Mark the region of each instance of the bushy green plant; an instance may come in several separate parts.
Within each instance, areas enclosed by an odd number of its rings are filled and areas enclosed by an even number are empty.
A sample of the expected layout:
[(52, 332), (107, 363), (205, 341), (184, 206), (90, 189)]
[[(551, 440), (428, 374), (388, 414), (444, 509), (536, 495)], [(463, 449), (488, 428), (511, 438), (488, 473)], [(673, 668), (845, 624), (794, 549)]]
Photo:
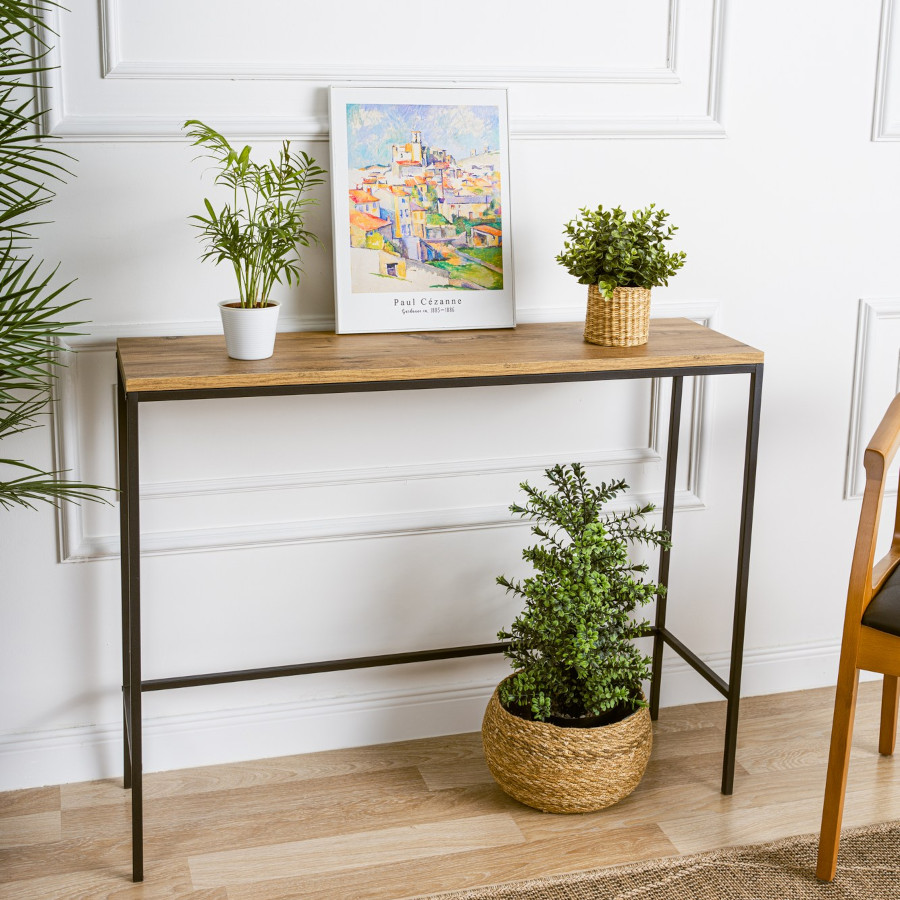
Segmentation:
[(200, 156), (213, 160), (219, 169), (214, 182), (231, 190), (233, 198), (217, 211), (209, 199), (205, 199), (206, 215), (191, 215), (192, 224), (200, 230), (200, 240), (206, 247), (201, 259), (212, 259), (217, 264), (226, 261), (232, 265), (236, 276), (241, 307), (266, 306), (273, 284), (285, 282), (289, 285), (299, 279), (301, 258), (298, 244), (306, 247), (319, 242), (315, 234), (303, 227), (307, 209), (318, 201), (305, 195), (311, 188), (324, 183), (325, 170), (303, 151), (291, 151), (290, 141), (283, 141), (277, 159), (259, 163), (251, 159), (251, 146), (236, 151), (221, 134), (198, 120), (189, 120), (183, 125), (194, 144), (208, 151)]
[(603, 296), (610, 300), (616, 287), (633, 287), (648, 288), (668, 284), (668, 279), (684, 265), (686, 255), (683, 251), (669, 253), (664, 244), (672, 238), (678, 226), (666, 226), (667, 213), (651, 204), (646, 209), (633, 211), (629, 216), (620, 206), (609, 210), (600, 205), (596, 210), (581, 208), (578, 216), (564, 227), (564, 249), (555, 257), (581, 284), (596, 285)]
[[(44, 59), (49, 49), (47, 29), (42, 16), (49, 8), (58, 5), (51, 0), (0, 0), (0, 440), (43, 425), (50, 408), (55, 369), (62, 364), (57, 338), (74, 334), (70, 329), (80, 323), (58, 319), (81, 300), (64, 301), (61, 296), (69, 285), (54, 284), (56, 269), (48, 270), (29, 252), (33, 213), (50, 202), (55, 195), (46, 182), (62, 179), (69, 156), (48, 145), (41, 128), (42, 109), (30, 97), (38, 96), (36, 78), (45, 68)], [(35, 509), (37, 500), (55, 504), (63, 500), (97, 500), (100, 487), (66, 480), (61, 472), (44, 470), (20, 459), (0, 458), (0, 508), (19, 506)]]
[(510, 511), (534, 522), (531, 530), (540, 542), (523, 550), (523, 558), (533, 566), (536, 573), (518, 582), (500, 575), (496, 581), (524, 601), (524, 611), (515, 619), (510, 631), (499, 631), (498, 638), (511, 642), (505, 653), (516, 672), (500, 685), (500, 702), (511, 713), (541, 721), (565, 721), (597, 716), (613, 721), (644, 705), (641, 682), (649, 676), (649, 657), (643, 657), (632, 641), (646, 633), (647, 622), (631, 620), (631, 612), (663, 593), (663, 587), (640, 579), (648, 566), (629, 559), (629, 546), (638, 543), (669, 548), (669, 534), (641, 525), (644, 516), (654, 509), (651, 504), (604, 516), (603, 507), (628, 487), (623, 480), (591, 486), (580, 463), (565, 466), (557, 465), (545, 471), (552, 490), (538, 490), (525, 482), (520, 485), (527, 498), (525, 505), (512, 504)]

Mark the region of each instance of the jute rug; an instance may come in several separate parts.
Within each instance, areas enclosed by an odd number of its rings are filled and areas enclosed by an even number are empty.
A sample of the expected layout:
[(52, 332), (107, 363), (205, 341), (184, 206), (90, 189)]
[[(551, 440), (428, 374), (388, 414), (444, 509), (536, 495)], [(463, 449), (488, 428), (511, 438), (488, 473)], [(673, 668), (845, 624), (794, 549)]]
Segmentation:
[(812, 897), (833, 900), (900, 900), (900, 821), (865, 828), (843, 830), (837, 875), (833, 884), (818, 883), (814, 875), (818, 835), (807, 835), (765, 844), (736, 847), (684, 856), (430, 896), (428, 900), (805, 900)]

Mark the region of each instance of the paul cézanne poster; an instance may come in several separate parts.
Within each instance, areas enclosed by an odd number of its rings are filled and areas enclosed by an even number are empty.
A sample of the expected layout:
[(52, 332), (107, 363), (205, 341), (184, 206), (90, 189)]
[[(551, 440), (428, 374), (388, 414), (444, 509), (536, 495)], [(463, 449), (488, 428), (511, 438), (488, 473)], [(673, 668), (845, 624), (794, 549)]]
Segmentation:
[(341, 333), (514, 327), (515, 319), (510, 233), (507, 96), (503, 90), (367, 88), (331, 88), (330, 102), (336, 302), (336, 330)]

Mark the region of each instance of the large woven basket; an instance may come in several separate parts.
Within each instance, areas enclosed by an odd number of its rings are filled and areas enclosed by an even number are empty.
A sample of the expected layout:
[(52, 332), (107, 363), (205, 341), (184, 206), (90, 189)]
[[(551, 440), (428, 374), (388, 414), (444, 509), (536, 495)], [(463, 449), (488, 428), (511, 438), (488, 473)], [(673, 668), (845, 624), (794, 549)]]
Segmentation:
[(486, 709), (482, 727), (482, 736), (485, 756), (492, 775), (504, 791), (528, 806), (550, 813), (581, 813), (599, 810), (620, 801), (638, 786), (648, 763), (652, 746), (652, 728), (648, 708), (641, 708), (620, 722), (592, 728), (567, 728), (543, 722), (529, 721), (510, 714), (502, 707), (496, 689)]
[(617, 287), (611, 299), (604, 298), (596, 285), (589, 285), (584, 337), (587, 342), (605, 346), (626, 347), (642, 345), (648, 342), (649, 336), (650, 302), (651, 292), (649, 288)]

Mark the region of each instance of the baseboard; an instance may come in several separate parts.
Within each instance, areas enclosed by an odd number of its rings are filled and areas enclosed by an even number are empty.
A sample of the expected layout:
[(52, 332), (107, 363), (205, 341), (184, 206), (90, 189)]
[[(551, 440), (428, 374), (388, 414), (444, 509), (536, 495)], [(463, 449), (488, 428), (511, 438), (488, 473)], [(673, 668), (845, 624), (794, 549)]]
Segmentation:
[[(144, 771), (157, 771), (381, 743), (477, 730), (494, 683), (474, 682), (441, 688), (386, 691), (352, 699), (343, 697), (166, 717), (144, 718)], [(0, 791), (54, 784), (122, 776), (121, 724), (115, 722), (50, 731), (0, 735)], [(834, 685), (840, 645), (831, 641), (792, 646), (754, 650), (745, 653), (741, 695), (750, 696)], [(667, 706), (721, 699), (692, 669), (668, 651), (664, 667), (662, 706)], [(704, 660), (728, 678), (728, 653), (707, 655)]]

